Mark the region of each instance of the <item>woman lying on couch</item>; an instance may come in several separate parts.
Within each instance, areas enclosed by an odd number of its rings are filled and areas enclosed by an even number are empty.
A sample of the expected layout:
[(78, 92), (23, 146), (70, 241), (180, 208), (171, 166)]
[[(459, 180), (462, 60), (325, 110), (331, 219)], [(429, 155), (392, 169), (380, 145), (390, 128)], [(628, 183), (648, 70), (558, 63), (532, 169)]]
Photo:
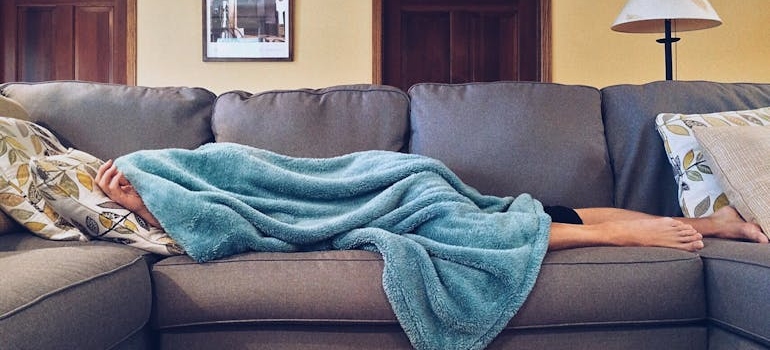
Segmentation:
[[(674, 248), (689, 251), (696, 251), (704, 247), (702, 237), (712, 237), (741, 240), (768, 244), (768, 238), (761, 230), (758, 225), (744, 221), (734, 208), (728, 206), (720, 209), (710, 216), (702, 218), (682, 218), (660, 217), (634, 211), (615, 208), (591, 208), (573, 209), (560, 206), (544, 207), (545, 212), (551, 216), (552, 222), (550, 229), (549, 250), (555, 250), (591, 246), (650, 246)], [(153, 226), (161, 228), (161, 224), (148, 209), (139, 194), (111, 160), (100, 168), (95, 180), (99, 186), (111, 199), (138, 214)]]
[[(660, 217), (635, 211), (615, 208), (587, 208), (573, 209), (560, 206), (545, 207), (545, 211), (553, 218), (548, 249), (555, 250), (591, 246), (649, 246), (673, 248), (689, 251), (695, 251), (703, 248), (703, 237), (711, 237), (742, 240), (761, 243), (768, 243), (768, 239), (757, 225), (744, 221), (733, 207), (723, 207), (710, 216), (702, 218), (682, 218)], [(138, 214), (151, 225), (160, 228), (160, 224), (148, 209), (134, 188), (118, 169), (111, 159), (100, 168), (95, 180), (104, 193), (116, 202)]]

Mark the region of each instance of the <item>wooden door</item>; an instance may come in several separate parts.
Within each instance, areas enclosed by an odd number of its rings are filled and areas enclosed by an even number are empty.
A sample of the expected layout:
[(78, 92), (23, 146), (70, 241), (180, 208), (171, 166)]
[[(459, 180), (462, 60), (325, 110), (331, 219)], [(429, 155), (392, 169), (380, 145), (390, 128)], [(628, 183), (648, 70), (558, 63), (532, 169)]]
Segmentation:
[[(381, 55), (381, 82), (405, 89), (418, 82), (461, 83), (479, 81), (520, 80), (535, 81), (544, 80), (542, 56), (542, 0), (381, 0), (375, 2), (375, 12), (381, 6), (381, 32), (375, 28), (375, 35), (382, 35), (374, 41), (381, 39), (381, 53), (375, 48), (375, 55)], [(375, 66), (375, 82), (379, 78)]]
[(80, 80), (124, 84), (135, 84), (135, 8), (136, 0), (3, 0), (0, 15), (2, 19), (2, 81)]

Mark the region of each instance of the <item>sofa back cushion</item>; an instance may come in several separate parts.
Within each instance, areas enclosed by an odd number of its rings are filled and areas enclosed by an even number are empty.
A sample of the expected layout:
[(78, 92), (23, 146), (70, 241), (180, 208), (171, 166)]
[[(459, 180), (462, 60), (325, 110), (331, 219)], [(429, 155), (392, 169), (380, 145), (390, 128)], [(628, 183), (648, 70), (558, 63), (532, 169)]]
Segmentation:
[(329, 157), (357, 151), (376, 149), (380, 150), (401, 151), (406, 150), (408, 130), (408, 98), (404, 92), (393, 87), (373, 85), (346, 85), (314, 90), (310, 89), (271, 91), (254, 94), (241, 91), (228, 92), (219, 96), (214, 107), (212, 127), (217, 142), (235, 142), (269, 150), (287, 155), (305, 157)]
[(215, 97), (212, 92), (199, 88), (168, 87), (154, 88), (71, 81), (58, 81), (39, 83), (9, 83), (0, 85), (0, 93), (20, 103), (29, 113), (31, 121), (47, 127), (67, 146), (82, 150), (102, 159), (113, 158), (136, 150), (173, 147), (194, 148), (213, 139), (210, 127), (211, 111)]
[(753, 109), (770, 106), (770, 84), (723, 83), (696, 81), (662, 81), (639, 85), (619, 85), (602, 88), (602, 103), (609, 153), (612, 161), (615, 180), (615, 203), (616, 207), (642, 211), (658, 215), (677, 216), (682, 214), (678, 199), (678, 191), (673, 170), (667, 158), (661, 137), (656, 130), (655, 119), (659, 113), (678, 113), (691, 114)]
[(529, 193), (547, 205), (565, 205), (575, 207), (612, 205), (612, 179), (601, 117), (599, 90), (590, 87), (526, 82), (495, 82), (453, 85), (447, 84), (417, 84), (409, 90), (411, 101), (412, 152), (438, 158), (457, 173), (464, 181), (484, 193), (502, 196)]

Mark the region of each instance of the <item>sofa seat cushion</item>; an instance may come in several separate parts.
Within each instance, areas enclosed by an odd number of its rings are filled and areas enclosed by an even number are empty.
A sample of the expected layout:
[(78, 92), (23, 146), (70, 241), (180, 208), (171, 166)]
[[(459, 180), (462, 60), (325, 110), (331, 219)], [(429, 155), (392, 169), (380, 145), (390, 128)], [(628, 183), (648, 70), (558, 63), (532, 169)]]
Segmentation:
[(269, 150), (283, 154), (301, 157), (331, 157), (362, 150), (378, 150), (401, 151), (406, 149), (408, 141), (408, 115), (409, 101), (407, 95), (399, 89), (387, 86), (361, 84), (335, 86), (322, 89), (306, 89), (271, 91), (252, 94), (241, 91), (226, 92), (217, 98), (212, 119), (212, 128), (217, 142), (235, 142)]
[[(379, 254), (363, 251), (330, 251), (302, 253), (249, 253), (200, 265), (185, 256), (167, 258), (154, 265), (152, 272), (155, 289), (156, 310), (154, 326), (166, 332), (182, 332), (189, 327), (229, 327), (293, 325), (325, 326), (391, 327), (398, 324), (381, 286), (382, 262)], [(578, 326), (592, 326), (678, 324), (702, 320), (706, 318), (702, 266), (698, 255), (669, 249), (643, 248), (586, 248), (549, 253), (533, 292), (518, 314), (509, 324), (508, 330)]]
[(247, 253), (199, 265), (185, 255), (167, 258), (155, 264), (152, 269), (156, 300), (155, 327), (162, 329), (198, 325), (272, 323), (276, 322), (324, 324), (355, 323), (378, 323), (393, 324), (397, 323), (383, 290), (381, 279), (383, 263), (379, 254), (365, 251), (339, 251), (296, 253)]
[(92, 243), (87, 245), (0, 252), (0, 336), (3, 348), (16, 349), (108, 349), (120, 343), (142, 329), (149, 319), (152, 305), (151, 285), (147, 264), (141, 252), (135, 249), (108, 243)]
[(770, 348), (770, 304), (766, 303), (770, 286), (770, 245), (715, 239), (707, 239), (705, 248), (700, 253), (704, 262), (706, 287), (708, 291), (708, 306), (710, 319), (716, 326), (732, 334), (739, 334)]
[(424, 83), (413, 86), (409, 91), (411, 100), (410, 111), (412, 135), (409, 151), (441, 160), (467, 183), (484, 193), (502, 196), (517, 195), (524, 192), (529, 193), (547, 205), (563, 205), (573, 207), (612, 206), (612, 177), (602, 121), (600, 94), (596, 88), (527, 82), (491, 82), (493, 83), (441, 84)]
[(539, 278), (532, 293), (508, 327), (520, 329), (595, 326), (643, 326), (685, 324), (705, 319), (706, 315), (702, 262), (698, 255), (673, 249), (662, 248), (616, 247), (591, 247), (550, 252), (544, 261)]

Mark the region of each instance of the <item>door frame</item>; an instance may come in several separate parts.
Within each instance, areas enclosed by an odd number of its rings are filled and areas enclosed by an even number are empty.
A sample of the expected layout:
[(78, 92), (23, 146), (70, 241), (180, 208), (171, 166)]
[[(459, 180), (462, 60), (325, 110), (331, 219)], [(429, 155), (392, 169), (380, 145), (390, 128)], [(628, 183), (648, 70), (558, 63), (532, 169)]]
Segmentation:
[(126, 85), (130, 85), (135, 86), (137, 83), (137, 0), (127, 0), (126, 4), (127, 8), (126, 15), (127, 15), (126, 24), (126, 43), (127, 47), (126, 58), (126, 72), (127, 78)]
[[(9, 43), (15, 43), (16, 25), (16, 1), (3, 0), (0, 6), (0, 16), (3, 20), (0, 26), (1, 35), (0, 40), (0, 73), (0, 82), (5, 82), (11, 80), (16, 80), (16, 48), (6, 48)], [(137, 81), (137, 0), (124, 0), (126, 4), (126, 55), (125, 59), (126, 69), (126, 85), (136, 85)], [(13, 12), (14, 16), (10, 16)]]
[[(538, 76), (538, 80), (542, 82), (551, 82), (551, 62), (552, 58), (551, 45), (551, 0), (539, 0), (539, 26), (540, 30), (539, 37), (539, 62), (540, 70)], [(372, 80), (374, 84), (382, 84), (383, 80), (383, 6), (383, 2), (388, 0), (372, 0), (373, 15), (372, 20), (373, 25), (372, 32), (372, 41), (373, 45), (372, 50)]]

